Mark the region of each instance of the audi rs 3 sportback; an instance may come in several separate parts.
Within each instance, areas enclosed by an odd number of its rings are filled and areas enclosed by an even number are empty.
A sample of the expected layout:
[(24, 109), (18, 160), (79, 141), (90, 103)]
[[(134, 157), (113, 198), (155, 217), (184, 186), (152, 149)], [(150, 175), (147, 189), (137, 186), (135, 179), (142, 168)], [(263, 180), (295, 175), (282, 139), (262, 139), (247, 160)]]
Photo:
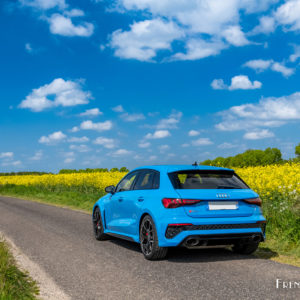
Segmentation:
[(104, 190), (108, 193), (96, 202), (93, 209), (93, 226), (96, 239), (103, 240), (113, 236), (140, 243), (141, 250), (146, 259), (153, 260), (165, 258), (169, 247), (183, 246), (189, 248), (216, 246), (232, 246), (233, 251), (243, 254), (251, 254), (256, 250), (260, 242), (265, 240), (265, 229), (266, 221), (262, 214), (261, 207), (261, 200), (234, 171), (235, 170), (208, 166), (172, 165), (148, 166), (135, 169), (129, 173), (116, 186), (109, 186)]

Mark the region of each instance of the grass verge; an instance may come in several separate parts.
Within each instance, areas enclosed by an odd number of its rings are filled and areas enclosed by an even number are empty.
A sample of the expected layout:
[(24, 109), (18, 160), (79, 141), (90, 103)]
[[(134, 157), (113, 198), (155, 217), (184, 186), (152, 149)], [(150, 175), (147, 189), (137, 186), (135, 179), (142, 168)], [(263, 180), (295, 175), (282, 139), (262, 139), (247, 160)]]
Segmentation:
[[(298, 214), (299, 210), (293, 203), (292, 208), (283, 211), (274, 206), (274, 201), (272, 207), (269, 206), (267, 199), (265, 202), (264, 213), (266, 216), (268, 221), (267, 232), (267, 238), (266, 242), (260, 244), (260, 247), (254, 255), (260, 258), (269, 259), (282, 263), (294, 265), (300, 267), (300, 245), (298, 227), (299, 229), (299, 218)], [(89, 189), (85, 191), (79, 190), (60, 187), (59, 189), (50, 190), (42, 189), (39, 187), (27, 187), (19, 185), (6, 185), (4, 186), (0, 186), (0, 195), (6, 195), (55, 205), (57, 206), (66, 207), (87, 212), (92, 212), (92, 207), (97, 200), (104, 195), (104, 191)], [(282, 199), (280, 203), (281, 203), (285, 200)]]
[(3, 300), (34, 299), (38, 296), (39, 290), (36, 282), (30, 278), (27, 272), (23, 272), (17, 267), (14, 259), (8, 248), (7, 244), (2, 240), (0, 240), (0, 299)]

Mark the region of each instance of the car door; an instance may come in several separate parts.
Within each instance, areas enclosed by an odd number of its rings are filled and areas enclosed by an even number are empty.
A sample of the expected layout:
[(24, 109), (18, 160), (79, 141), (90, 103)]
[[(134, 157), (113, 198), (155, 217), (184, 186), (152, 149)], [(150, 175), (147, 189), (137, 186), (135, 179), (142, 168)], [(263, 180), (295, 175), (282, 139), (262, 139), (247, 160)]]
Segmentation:
[(128, 221), (126, 218), (128, 208), (126, 206), (132, 192), (132, 187), (134, 184), (138, 174), (137, 170), (128, 174), (120, 181), (115, 190), (115, 193), (111, 196), (106, 214), (106, 220), (107, 228), (112, 231), (120, 233), (126, 233), (126, 227), (128, 227)]
[(141, 171), (133, 187), (133, 192), (132, 190), (130, 197), (126, 201), (127, 210), (126, 211), (126, 218), (128, 221), (128, 227), (127, 232), (132, 235), (137, 235), (139, 230), (139, 224), (141, 213), (143, 209), (144, 205), (147, 205), (147, 201), (152, 201), (157, 198), (157, 196), (159, 185), (159, 172), (150, 169), (146, 169)]

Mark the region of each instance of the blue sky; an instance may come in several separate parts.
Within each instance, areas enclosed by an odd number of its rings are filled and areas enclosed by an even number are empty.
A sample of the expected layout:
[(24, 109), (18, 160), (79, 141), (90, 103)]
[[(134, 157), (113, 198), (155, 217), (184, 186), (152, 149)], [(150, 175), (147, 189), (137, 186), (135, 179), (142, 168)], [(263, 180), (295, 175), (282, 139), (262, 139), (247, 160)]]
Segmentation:
[(112, 1), (99, 0), (3, 0), (0, 9), (1, 40), (0, 47), (0, 98), (0, 171), (36, 170), (41, 171), (57, 171), (62, 168), (113, 167), (126, 166), (130, 168), (146, 164), (177, 163), (189, 163), (219, 156), (228, 156), (250, 149), (264, 149), (268, 147), (278, 147), (286, 158), (294, 156), (294, 146), (300, 142), (300, 94), (299, 81), (300, 43), (300, 0), (279, 1), (275, 0), (119, 0)]

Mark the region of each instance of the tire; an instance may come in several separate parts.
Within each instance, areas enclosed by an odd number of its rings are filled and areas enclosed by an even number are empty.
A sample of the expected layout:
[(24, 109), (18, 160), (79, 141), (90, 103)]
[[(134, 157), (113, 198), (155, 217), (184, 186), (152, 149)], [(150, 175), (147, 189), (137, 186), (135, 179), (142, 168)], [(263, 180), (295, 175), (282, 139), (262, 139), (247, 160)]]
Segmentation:
[(167, 254), (168, 250), (168, 248), (163, 247), (159, 247), (159, 245), (157, 233), (156, 228), (154, 222), (150, 216), (146, 215), (143, 219), (140, 226), (140, 242), (141, 250), (144, 256), (147, 260), (160, 260), (165, 258)]
[(255, 242), (249, 242), (251, 243), (241, 244), (237, 244), (233, 246), (232, 250), (236, 253), (247, 255), (254, 253), (257, 249), (259, 245), (259, 243)]
[(106, 240), (110, 237), (108, 235), (104, 233), (104, 228), (100, 211), (99, 207), (96, 207), (93, 214), (93, 226), (95, 238), (100, 241), (105, 240)]

